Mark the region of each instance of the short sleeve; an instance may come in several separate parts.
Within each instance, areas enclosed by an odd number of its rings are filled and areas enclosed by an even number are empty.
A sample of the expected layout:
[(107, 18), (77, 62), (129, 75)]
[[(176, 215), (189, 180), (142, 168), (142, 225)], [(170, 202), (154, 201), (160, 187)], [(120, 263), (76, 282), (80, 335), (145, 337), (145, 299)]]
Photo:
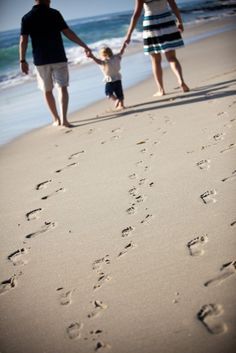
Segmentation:
[(68, 26), (66, 22), (63, 17), (59, 11), (57, 11), (57, 19), (58, 29), (61, 31), (68, 28)]
[(24, 17), (23, 17), (21, 21), (21, 27), (20, 34), (23, 35), (29, 35), (29, 29), (27, 25), (27, 22)]

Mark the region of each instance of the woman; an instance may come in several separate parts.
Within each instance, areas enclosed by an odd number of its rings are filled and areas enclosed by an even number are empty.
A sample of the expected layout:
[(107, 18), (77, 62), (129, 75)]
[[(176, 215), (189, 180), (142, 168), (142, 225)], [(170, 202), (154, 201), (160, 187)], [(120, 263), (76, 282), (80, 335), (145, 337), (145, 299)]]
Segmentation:
[[(144, 8), (143, 30), (144, 46), (144, 53), (151, 55), (151, 58), (153, 73), (158, 89), (154, 96), (162, 96), (166, 93), (163, 84), (163, 77), (161, 63), (161, 53), (165, 53), (166, 58), (170, 64), (172, 70), (176, 76), (179, 84), (183, 91), (188, 93), (189, 89), (184, 81), (181, 66), (176, 56), (175, 49), (184, 46), (180, 31), (181, 33), (184, 29), (179, 9), (176, 4), (175, 0), (136, 0), (136, 5), (134, 11), (125, 40), (125, 44), (129, 44), (132, 33)], [(176, 20), (172, 13), (173, 12), (176, 18)]]

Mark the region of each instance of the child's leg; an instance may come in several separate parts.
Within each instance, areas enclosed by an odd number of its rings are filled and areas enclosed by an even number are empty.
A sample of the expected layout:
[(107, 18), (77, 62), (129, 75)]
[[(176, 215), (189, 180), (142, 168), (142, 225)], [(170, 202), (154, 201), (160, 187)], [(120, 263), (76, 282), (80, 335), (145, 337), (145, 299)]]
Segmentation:
[(117, 101), (115, 105), (115, 107), (121, 109), (119, 108), (124, 108), (124, 97), (122, 85), (121, 81), (120, 80), (115, 82), (114, 83), (114, 91), (116, 95), (117, 99)]

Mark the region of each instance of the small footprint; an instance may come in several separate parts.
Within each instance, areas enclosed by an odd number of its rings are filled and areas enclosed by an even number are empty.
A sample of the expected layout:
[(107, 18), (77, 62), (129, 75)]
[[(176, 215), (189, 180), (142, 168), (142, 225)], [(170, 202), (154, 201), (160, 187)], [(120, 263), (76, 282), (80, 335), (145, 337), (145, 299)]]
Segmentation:
[(130, 235), (134, 230), (134, 227), (130, 226), (122, 230), (122, 237), (126, 237)]
[(216, 190), (210, 190), (208, 191), (207, 191), (201, 195), (200, 196), (200, 197), (204, 203), (205, 204), (214, 203), (216, 202), (216, 198), (215, 200), (214, 195), (218, 194), (217, 193)]
[(7, 293), (8, 292), (14, 288), (16, 287), (17, 283), (16, 279), (16, 275), (13, 275), (12, 277), (0, 283), (0, 295), (3, 294)]
[(61, 192), (65, 192), (65, 190), (62, 186), (62, 188), (60, 188), (56, 190), (50, 194), (45, 196), (41, 198), (41, 200), (45, 200), (54, 196), (58, 193)]
[(130, 174), (129, 177), (131, 179), (136, 179), (137, 177), (136, 173), (132, 173), (134, 174)]
[(135, 247), (135, 244), (132, 243), (132, 240), (131, 242), (127, 244), (124, 248), (125, 249), (121, 251), (118, 255), (118, 257), (123, 256), (125, 254), (131, 249)]
[(208, 241), (208, 237), (207, 235), (203, 235), (198, 237), (197, 237), (188, 242), (187, 245), (188, 248), (191, 256), (196, 256), (203, 255), (204, 251), (202, 248)]
[(210, 334), (219, 334), (223, 333), (227, 330), (227, 326), (224, 322), (217, 320), (217, 317), (221, 316), (223, 312), (223, 309), (221, 305), (215, 304), (208, 304), (203, 306), (199, 312), (198, 311), (197, 317), (202, 323)]
[(36, 190), (39, 190), (47, 187), (48, 184), (52, 182), (52, 180), (48, 180), (43, 182), (42, 182), (36, 185)]
[(219, 285), (223, 282), (228, 278), (236, 274), (236, 261), (232, 261), (223, 265), (220, 270), (221, 272), (222, 273), (212, 279), (204, 283), (204, 286), (208, 287), (209, 286), (215, 286)]
[(56, 170), (55, 173), (60, 173), (65, 170), (71, 167), (74, 167), (79, 165), (79, 163), (78, 162), (74, 162), (74, 163), (69, 164), (63, 168)]
[(97, 300), (94, 300), (92, 303), (93, 307), (94, 307), (93, 311), (89, 314), (88, 313), (88, 318), (93, 318), (98, 316), (102, 310), (104, 310), (108, 308), (108, 306), (101, 301)]
[(100, 288), (101, 288), (102, 285), (106, 282), (111, 280), (113, 278), (109, 275), (107, 275), (103, 272), (100, 272), (99, 275), (97, 283), (93, 286), (93, 289), (96, 290)]
[(236, 176), (236, 171), (235, 169), (232, 173), (232, 175), (223, 179), (222, 178), (222, 182), (229, 181), (235, 178)]
[(35, 232), (29, 234), (24, 237), (28, 239), (34, 238), (40, 234), (44, 233), (54, 228), (55, 228), (56, 224), (53, 222), (45, 222), (43, 226), (42, 225), (41, 229)]
[(57, 290), (60, 294), (59, 300), (60, 304), (64, 306), (67, 305), (71, 304), (72, 300), (72, 296), (73, 290), (65, 291), (63, 287), (62, 288), (58, 288)]
[(135, 214), (136, 212), (136, 208), (134, 206), (132, 206), (130, 207), (125, 211), (129, 214)]
[(19, 266), (27, 264), (27, 261), (24, 259), (23, 258), (24, 255), (28, 253), (29, 248), (22, 248), (12, 253), (8, 256), (8, 260), (10, 260), (13, 264), (15, 266)]
[(94, 261), (92, 265), (92, 269), (94, 270), (99, 269), (102, 267), (102, 264), (106, 264), (106, 265), (110, 264), (110, 259), (109, 255), (105, 255), (105, 256), (101, 258)]
[(219, 133), (215, 135), (214, 134), (213, 139), (217, 142), (223, 140), (224, 138), (225, 133)]
[(202, 160), (196, 163), (196, 164), (201, 170), (208, 169), (209, 169), (210, 165), (210, 160)]
[(75, 340), (80, 338), (81, 334), (81, 331), (83, 327), (83, 324), (81, 323), (75, 322), (71, 324), (70, 324), (67, 329), (66, 331), (68, 336), (71, 340)]
[(105, 342), (100, 341), (98, 342), (97, 343), (95, 349), (95, 351), (98, 351), (99, 349), (99, 351), (103, 349), (110, 348), (112, 347), (108, 344), (103, 343)]
[(34, 220), (38, 218), (38, 214), (42, 211), (42, 208), (38, 208), (36, 209), (31, 211), (27, 213), (26, 212), (26, 217), (27, 221), (29, 221)]

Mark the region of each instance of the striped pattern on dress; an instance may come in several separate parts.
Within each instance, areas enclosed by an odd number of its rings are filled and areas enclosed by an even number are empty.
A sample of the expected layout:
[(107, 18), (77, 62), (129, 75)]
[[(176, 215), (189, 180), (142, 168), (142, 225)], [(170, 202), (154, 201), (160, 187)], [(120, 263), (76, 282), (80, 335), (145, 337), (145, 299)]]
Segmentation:
[(148, 54), (165, 52), (169, 50), (174, 50), (184, 46), (184, 41), (183, 43), (182, 37), (176, 26), (175, 18), (170, 11), (166, 11), (162, 13), (157, 15), (144, 15), (143, 24), (144, 53)]

